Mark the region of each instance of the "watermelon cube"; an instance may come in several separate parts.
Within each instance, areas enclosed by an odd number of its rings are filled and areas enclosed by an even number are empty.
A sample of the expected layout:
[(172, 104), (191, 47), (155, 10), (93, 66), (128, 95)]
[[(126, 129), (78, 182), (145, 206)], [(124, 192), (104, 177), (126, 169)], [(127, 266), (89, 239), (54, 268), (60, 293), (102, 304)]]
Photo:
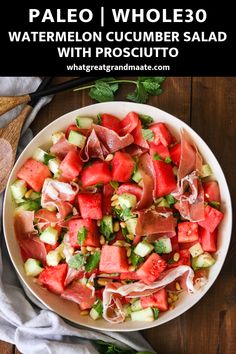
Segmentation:
[(137, 275), (144, 283), (149, 284), (150, 284), (156, 280), (159, 276), (165, 269), (167, 265), (165, 260), (162, 257), (155, 253), (152, 253), (148, 258), (140, 267), (137, 271)]
[[(100, 245), (100, 241), (97, 224), (96, 221), (89, 219), (73, 219), (69, 221), (69, 232), (70, 242), (71, 246), (77, 249), (83, 246), (99, 247)], [(81, 229), (82, 231), (84, 227), (86, 229), (84, 242), (83, 242), (81, 246), (78, 239), (78, 234)]]
[(28, 159), (20, 169), (17, 174), (17, 178), (24, 180), (31, 188), (37, 192), (40, 192), (44, 183), (45, 179), (52, 176), (50, 171), (48, 167), (44, 164), (40, 162), (33, 159)]
[(93, 219), (97, 220), (102, 218), (102, 200), (101, 193), (84, 193), (78, 195), (78, 202), (82, 218), (86, 219), (87, 218), (89, 219)]
[(126, 250), (124, 247), (120, 247), (111, 245), (104, 245), (102, 248), (101, 257), (99, 266), (99, 270), (102, 272), (107, 273), (119, 273), (128, 272), (128, 267), (129, 267), (127, 259)]

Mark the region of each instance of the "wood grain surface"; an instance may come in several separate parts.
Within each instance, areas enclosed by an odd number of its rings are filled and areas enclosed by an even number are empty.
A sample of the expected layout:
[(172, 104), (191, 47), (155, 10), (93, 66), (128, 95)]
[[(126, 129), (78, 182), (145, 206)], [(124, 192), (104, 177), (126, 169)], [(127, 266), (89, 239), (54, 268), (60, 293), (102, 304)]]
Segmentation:
[[(218, 159), (226, 176), (231, 193), (233, 203), (236, 199), (236, 164), (235, 160), (236, 152), (236, 78), (196, 77), (192, 78), (188, 77), (181, 78), (176, 77), (167, 79), (164, 85), (165, 93), (158, 97), (151, 98), (148, 103), (166, 111), (178, 117), (193, 127), (207, 143)], [(217, 280), (208, 292), (194, 307), (178, 318), (164, 325), (144, 331), (143, 334), (159, 354), (236, 354), (236, 250), (235, 229), (234, 227), (229, 251), (223, 268)], [(43, 108), (32, 125), (34, 133), (38, 132), (46, 125), (64, 113), (83, 106), (93, 103), (86, 92), (74, 93), (70, 91), (58, 94), (48, 106)], [(0, 354), (19, 353), (15, 347), (4, 342), (0, 342)], [(121, 89), (116, 99), (125, 99), (125, 95), (131, 87), (126, 86)], [(55, 82), (63, 81), (67, 78), (56, 78)]]

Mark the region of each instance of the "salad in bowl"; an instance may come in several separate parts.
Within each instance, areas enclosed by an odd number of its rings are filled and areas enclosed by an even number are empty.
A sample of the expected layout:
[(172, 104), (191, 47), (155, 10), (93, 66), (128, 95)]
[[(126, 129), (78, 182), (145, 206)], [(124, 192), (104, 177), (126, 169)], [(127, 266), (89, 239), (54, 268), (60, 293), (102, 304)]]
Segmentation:
[(158, 322), (163, 313), (171, 312), (176, 308), (183, 293), (190, 297), (206, 285), (209, 271), (214, 264), (218, 262), (216, 255), (218, 249), (217, 232), (224, 219), (218, 181), (212, 175), (211, 162), (204, 159), (191, 135), (185, 128), (174, 130), (170, 123), (133, 110), (128, 112), (121, 118), (104, 111), (95, 116), (75, 115), (63, 130), (54, 131), (46, 148), (39, 146), (17, 168), (9, 187), (14, 203), (14, 228), (26, 276), (31, 277), (36, 284), (59, 297), (66, 303), (71, 302), (78, 304), (77, 312), (82, 316), (88, 316), (95, 321), (103, 320), (113, 324), (128, 322)]

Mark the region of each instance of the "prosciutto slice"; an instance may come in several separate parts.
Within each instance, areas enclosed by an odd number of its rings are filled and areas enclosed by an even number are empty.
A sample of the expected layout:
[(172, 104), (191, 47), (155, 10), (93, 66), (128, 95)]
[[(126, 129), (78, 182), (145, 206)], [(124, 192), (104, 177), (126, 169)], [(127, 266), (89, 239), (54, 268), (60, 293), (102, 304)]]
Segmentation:
[(93, 129), (94, 129), (99, 140), (109, 151), (111, 153), (113, 153), (128, 146), (133, 143), (134, 140), (132, 135), (128, 133), (127, 134), (123, 136), (119, 136), (116, 132), (105, 127), (97, 125), (92, 125)]
[(176, 236), (175, 235), (176, 220), (173, 216), (173, 213), (170, 211), (163, 212), (157, 208), (155, 209), (148, 209), (142, 210), (137, 212), (138, 216), (137, 224), (136, 229), (136, 235), (139, 236), (168, 233), (168, 235)]
[[(179, 190), (171, 194), (179, 201), (175, 205), (175, 207), (180, 213), (182, 217), (188, 220), (195, 222), (199, 221), (204, 220), (204, 191), (200, 179), (197, 175), (196, 170), (189, 175), (186, 176), (179, 181)], [(189, 190), (185, 193), (185, 187), (188, 186)]]
[(19, 241), (19, 245), (21, 250), (21, 254), (24, 261), (25, 261), (29, 258), (33, 258), (38, 260), (42, 262), (44, 264), (46, 264), (46, 257), (47, 253), (45, 245), (38, 237), (35, 237), (31, 238), (26, 238)]
[(152, 162), (149, 154), (145, 152), (140, 158), (138, 167), (143, 180), (143, 187), (142, 196), (140, 200), (137, 205), (136, 210), (139, 210), (148, 208), (153, 202), (154, 179), (154, 178), (152, 166)]
[(178, 181), (181, 181), (180, 180), (194, 171), (200, 171), (201, 169), (202, 163), (202, 159), (200, 155), (196, 146), (187, 133), (183, 128), (180, 133), (181, 139), (181, 150), (180, 163), (178, 173)]
[(51, 179), (46, 179), (44, 183), (42, 191), (41, 204), (43, 208), (53, 208), (55, 207), (58, 211), (58, 219), (64, 219), (72, 210), (72, 206), (69, 202), (73, 201), (79, 189), (78, 185), (75, 183), (66, 183)]
[(139, 157), (146, 152), (147, 152), (147, 149), (141, 147), (134, 144), (132, 144), (127, 147), (126, 147), (124, 151), (130, 155), (130, 156), (135, 157)]
[[(204, 220), (204, 193), (199, 176), (199, 172), (201, 169), (202, 163), (202, 159), (195, 144), (191, 140), (184, 128), (181, 132), (181, 155), (179, 168), (178, 173), (178, 190), (171, 194), (179, 201), (175, 205), (175, 207), (180, 213), (182, 217), (190, 221), (196, 222)], [(185, 192), (186, 186), (190, 189)]]
[(22, 240), (26, 238), (28, 238), (36, 234), (37, 234), (37, 232), (34, 228), (34, 223), (33, 225), (34, 217), (34, 211), (30, 211), (20, 210), (22, 211), (18, 211), (15, 215), (14, 221), (14, 225), (16, 236), (18, 240)]
[(88, 137), (85, 145), (81, 152), (81, 157), (84, 162), (86, 162), (91, 158), (97, 158), (103, 160), (104, 160), (104, 156), (108, 155), (109, 151), (103, 145), (100, 141), (94, 129), (93, 128), (89, 136)]
[(76, 302), (80, 306), (81, 310), (85, 310), (91, 308), (95, 302), (96, 298), (93, 294), (93, 290), (88, 287), (84, 285), (80, 284), (76, 281), (75, 281), (65, 289), (61, 295), (62, 298), (72, 301)]
[(50, 151), (53, 154), (57, 156), (62, 159), (64, 158), (69, 151), (73, 151), (77, 150), (77, 147), (74, 145), (69, 143), (67, 139), (64, 137), (62, 137), (57, 143), (51, 146)]
[[(111, 323), (120, 323), (124, 321), (123, 310), (118, 306), (116, 301), (117, 295), (125, 296), (130, 298), (134, 298), (139, 297), (148, 296), (161, 289), (171, 283), (176, 279), (184, 275), (185, 275), (185, 281), (186, 287), (189, 293), (193, 293), (196, 291), (193, 285), (193, 281), (194, 273), (191, 267), (184, 265), (175, 268), (162, 273), (162, 277), (158, 280), (149, 285), (142, 282), (141, 281), (124, 285), (119, 284), (121, 283), (108, 283), (103, 293), (103, 315), (104, 319)], [(110, 309), (116, 305), (116, 311)], [(118, 314), (114, 318), (114, 312)]]

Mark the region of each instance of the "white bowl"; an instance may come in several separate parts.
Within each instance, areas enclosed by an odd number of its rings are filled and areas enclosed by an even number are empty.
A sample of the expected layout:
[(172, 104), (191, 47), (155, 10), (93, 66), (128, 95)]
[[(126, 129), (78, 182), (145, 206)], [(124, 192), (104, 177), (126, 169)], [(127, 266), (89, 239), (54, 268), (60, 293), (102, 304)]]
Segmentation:
[[(63, 317), (75, 323), (96, 329), (110, 331), (132, 331), (145, 329), (160, 325), (169, 321), (184, 313), (200, 300), (208, 290), (214, 282), (219, 274), (224, 262), (230, 242), (232, 222), (232, 212), (230, 195), (224, 175), (220, 166), (211, 150), (195, 131), (194, 131), (186, 124), (177, 118), (157, 108), (147, 105), (125, 102), (110, 102), (87, 106), (68, 113), (55, 120), (42, 130), (29, 144), (19, 157), (13, 169), (8, 182), (4, 201), (3, 218), (3, 223), (6, 242), (9, 254), (19, 276), (23, 282), (35, 297), (48, 308)], [(89, 316), (80, 316), (78, 307), (75, 303), (65, 300), (34, 283), (32, 278), (26, 276), (24, 270), (19, 247), (16, 239), (14, 236), (13, 217), (14, 213), (14, 204), (11, 197), (10, 186), (16, 178), (16, 173), (28, 157), (31, 157), (37, 147), (44, 147), (48, 145), (53, 132), (63, 130), (71, 123), (72, 123), (77, 115), (84, 116), (95, 116), (99, 113), (109, 113), (121, 118), (131, 111), (135, 111), (139, 113), (152, 116), (156, 122), (160, 121), (168, 124), (172, 132), (175, 134), (179, 132), (180, 128), (185, 128), (195, 142), (204, 158), (211, 166), (214, 173), (214, 177), (218, 182), (220, 187), (222, 203), (222, 209), (224, 213), (224, 218), (219, 228), (218, 239), (218, 250), (216, 253), (217, 262), (210, 269), (208, 282), (203, 289), (193, 295), (183, 294), (175, 309), (162, 313), (156, 321), (152, 322), (127, 322), (112, 325), (104, 320), (93, 321)]]

